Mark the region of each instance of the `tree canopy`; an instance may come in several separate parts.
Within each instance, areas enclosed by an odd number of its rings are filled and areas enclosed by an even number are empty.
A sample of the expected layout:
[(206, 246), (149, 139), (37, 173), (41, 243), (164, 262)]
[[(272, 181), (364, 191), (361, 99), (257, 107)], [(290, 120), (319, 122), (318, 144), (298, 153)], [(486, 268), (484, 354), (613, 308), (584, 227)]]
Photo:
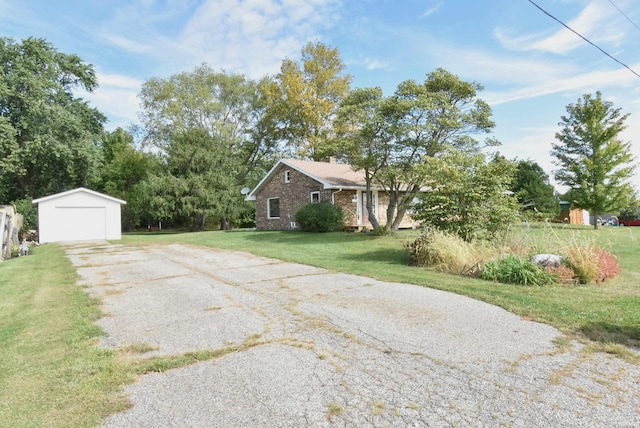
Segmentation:
[(519, 220), (517, 201), (508, 190), (516, 168), (515, 163), (495, 155), (488, 163), (484, 154), (464, 152), (454, 149), (450, 149), (435, 157), (428, 157), (420, 168), (430, 184), (428, 191), (420, 193), (412, 217), (438, 229), (453, 233), (468, 241), (488, 238), (507, 229), (510, 225)]
[(277, 138), (284, 143), (297, 157), (311, 159), (317, 161), (324, 159), (335, 151), (331, 144), (334, 133), (333, 121), (341, 101), (349, 91), (352, 77), (344, 72), (346, 67), (339, 55), (338, 49), (329, 47), (319, 42), (309, 42), (302, 50), (301, 60), (284, 59), (279, 73), (274, 78), (263, 81), (262, 88), (265, 98), (268, 115), (274, 123), (273, 129), (277, 134)]
[[(155, 184), (150, 188), (162, 193), (162, 201), (157, 200), (150, 206), (158, 206), (157, 217), (165, 217), (170, 207), (175, 207), (177, 215), (183, 219), (199, 219), (191, 224), (201, 224), (205, 216), (215, 216), (220, 220), (222, 228), (228, 228), (231, 220), (246, 209), (240, 189), (258, 179), (257, 175), (264, 171), (276, 148), (274, 139), (269, 136), (269, 129), (264, 117), (264, 103), (257, 83), (241, 75), (214, 71), (204, 63), (192, 72), (184, 72), (165, 79), (153, 78), (144, 83), (141, 94), (143, 109), (141, 117), (147, 133), (147, 141), (163, 153), (167, 168), (150, 182)], [(204, 183), (214, 184), (210, 189), (201, 188)], [(203, 183), (197, 185), (195, 176), (201, 176)], [(204, 168), (204, 160), (211, 163), (210, 169)], [(227, 185), (219, 185), (223, 180)], [(195, 165), (196, 159), (201, 164)]]
[[(463, 81), (446, 70), (438, 69), (428, 74), (424, 82), (420, 83), (410, 80), (400, 83), (392, 96), (384, 98), (379, 88), (355, 89), (344, 99), (338, 117), (338, 128), (342, 153), (356, 167), (365, 169), (367, 179), (383, 187), (390, 195), (385, 229), (396, 230), (413, 200), (429, 182), (423, 165), (426, 158), (439, 156), (451, 149), (467, 152), (477, 152), (482, 147), (475, 135), (490, 132), (495, 124), (490, 120), (491, 108), (476, 95), (482, 89), (482, 85)], [(486, 145), (496, 145), (494, 140), (485, 140)]]
[[(570, 189), (565, 196), (577, 207), (591, 211), (596, 218), (602, 213), (618, 211), (626, 207), (634, 196), (634, 191), (629, 182), (635, 168), (631, 145), (620, 140), (619, 135), (626, 127), (625, 122), (629, 115), (621, 113), (621, 109), (613, 107), (613, 103), (603, 100), (601, 92), (597, 92), (595, 97), (590, 94), (586, 94), (574, 104), (566, 106), (567, 116), (562, 116), (559, 124), (562, 128), (556, 135), (557, 142), (553, 143), (551, 153), (555, 158), (554, 164), (560, 168), (554, 172), (556, 180)], [(599, 226), (596, 220), (595, 227)]]
[(91, 92), (98, 86), (93, 66), (85, 63), (77, 56), (61, 53), (43, 39), (29, 38), (17, 43), (12, 38), (0, 38), (0, 200), (11, 201), (26, 197), (38, 197), (80, 186), (89, 186), (96, 181), (99, 172), (101, 153), (98, 144), (106, 120), (105, 116), (82, 99), (74, 96), (74, 90), (81, 89)]
[(549, 182), (549, 177), (544, 171), (540, 165), (530, 160), (522, 160), (517, 162), (517, 168), (511, 189), (514, 193), (523, 210), (530, 210), (553, 216), (559, 212), (559, 201), (555, 194), (554, 188)]

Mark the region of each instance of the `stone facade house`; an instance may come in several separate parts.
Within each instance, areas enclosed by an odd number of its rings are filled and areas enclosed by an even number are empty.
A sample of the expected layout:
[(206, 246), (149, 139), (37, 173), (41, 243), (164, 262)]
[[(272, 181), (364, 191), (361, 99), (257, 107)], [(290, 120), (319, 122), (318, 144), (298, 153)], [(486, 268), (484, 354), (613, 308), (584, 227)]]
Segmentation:
[[(344, 213), (345, 223), (348, 228), (357, 230), (371, 227), (366, 208), (366, 189), (364, 171), (354, 171), (350, 165), (340, 164), (333, 162), (319, 162), (296, 160), (280, 160), (247, 196), (245, 200), (253, 200), (256, 204), (256, 229), (261, 230), (285, 230), (296, 229), (295, 214), (306, 203), (329, 202), (342, 208)], [(389, 199), (388, 194), (378, 187), (373, 189), (373, 210), (380, 223), (386, 222), (386, 211)], [(410, 217), (406, 216), (399, 227), (404, 228), (411, 228), (417, 225)]]

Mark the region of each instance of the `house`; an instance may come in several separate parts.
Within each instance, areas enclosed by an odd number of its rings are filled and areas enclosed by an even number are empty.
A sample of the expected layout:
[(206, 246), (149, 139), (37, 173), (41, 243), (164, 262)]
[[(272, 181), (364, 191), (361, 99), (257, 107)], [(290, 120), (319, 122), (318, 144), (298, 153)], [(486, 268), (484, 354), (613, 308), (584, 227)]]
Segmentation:
[[(280, 160), (247, 196), (246, 200), (256, 201), (256, 229), (261, 230), (283, 230), (296, 229), (295, 214), (301, 207), (308, 203), (329, 202), (343, 209), (346, 226), (354, 229), (371, 228), (366, 207), (366, 186), (364, 170), (354, 171), (350, 165), (327, 162), (319, 162), (296, 160)], [(373, 211), (377, 219), (384, 224), (386, 220), (386, 212), (390, 196), (381, 188), (375, 187), (372, 192)], [(405, 215), (400, 228), (410, 228), (418, 225), (409, 216)]]
[(121, 240), (121, 205), (126, 204), (125, 201), (84, 188), (78, 188), (65, 192), (56, 194), (33, 200), (33, 204), (38, 206), (38, 225), (39, 239), (41, 243), (51, 242), (97, 240)]

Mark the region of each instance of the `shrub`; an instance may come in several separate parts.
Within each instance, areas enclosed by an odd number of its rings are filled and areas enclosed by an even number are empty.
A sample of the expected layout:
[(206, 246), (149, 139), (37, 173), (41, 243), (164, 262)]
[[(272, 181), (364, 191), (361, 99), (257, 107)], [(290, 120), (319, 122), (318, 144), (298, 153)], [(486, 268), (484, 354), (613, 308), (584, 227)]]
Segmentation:
[(477, 275), (488, 250), (479, 243), (470, 243), (455, 234), (442, 231), (433, 227), (425, 227), (418, 238), (413, 241), (405, 244), (405, 248), (409, 253), (411, 264), (420, 267), (431, 267), (442, 272), (466, 275)]
[(615, 256), (606, 250), (587, 244), (585, 245), (573, 245), (567, 249), (566, 265), (574, 272), (576, 280), (581, 284), (586, 284), (602, 282), (607, 279), (615, 277), (620, 271), (620, 267)]
[(37, 209), (33, 206), (31, 198), (23, 198), (25, 199), (20, 199), (13, 202), (15, 206), (18, 213), (23, 215), (24, 220), (23, 227), (24, 231), (37, 229)]
[(372, 235), (375, 236), (385, 236), (390, 234), (391, 232), (392, 231), (388, 228), (384, 226), (378, 226), (374, 228), (373, 228), (371, 232)]
[(565, 264), (563, 264), (558, 267), (544, 267), (544, 270), (551, 274), (555, 276), (558, 283), (563, 284), (570, 285), (574, 285), (578, 283), (578, 280), (576, 279), (574, 271), (568, 266)]
[(527, 259), (514, 255), (509, 255), (500, 259), (486, 263), (482, 270), (481, 277), (487, 280), (491, 280), (503, 283), (509, 283), (523, 285), (531, 285), (540, 286), (552, 284), (556, 282), (554, 275), (542, 269)]
[(344, 216), (341, 208), (325, 201), (320, 203), (309, 203), (298, 210), (295, 215), (295, 219), (301, 230), (309, 232), (329, 232), (343, 230), (344, 226)]

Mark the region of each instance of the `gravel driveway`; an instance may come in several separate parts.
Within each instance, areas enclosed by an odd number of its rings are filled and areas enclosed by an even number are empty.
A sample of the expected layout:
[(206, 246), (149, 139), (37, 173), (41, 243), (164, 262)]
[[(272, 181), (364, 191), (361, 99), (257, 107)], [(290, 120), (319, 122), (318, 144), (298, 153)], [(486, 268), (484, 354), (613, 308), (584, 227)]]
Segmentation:
[(105, 316), (98, 323), (107, 333), (100, 345), (109, 348), (153, 349), (138, 358), (235, 347), (239, 350), (205, 362), (165, 372), (145, 375), (125, 390), (133, 404), (130, 410), (107, 419), (104, 427), (298, 427), (351, 426), (410, 427), (500, 426), (543, 427), (607, 427), (640, 426), (640, 368), (612, 356), (583, 352), (578, 344), (559, 349), (555, 344), (561, 333), (551, 327), (522, 319), (497, 307), (462, 296), (412, 285), (384, 282), (256, 256), (245, 253), (174, 244), (161, 246), (133, 247), (106, 244), (65, 247), (81, 278), (79, 284), (101, 300)]

